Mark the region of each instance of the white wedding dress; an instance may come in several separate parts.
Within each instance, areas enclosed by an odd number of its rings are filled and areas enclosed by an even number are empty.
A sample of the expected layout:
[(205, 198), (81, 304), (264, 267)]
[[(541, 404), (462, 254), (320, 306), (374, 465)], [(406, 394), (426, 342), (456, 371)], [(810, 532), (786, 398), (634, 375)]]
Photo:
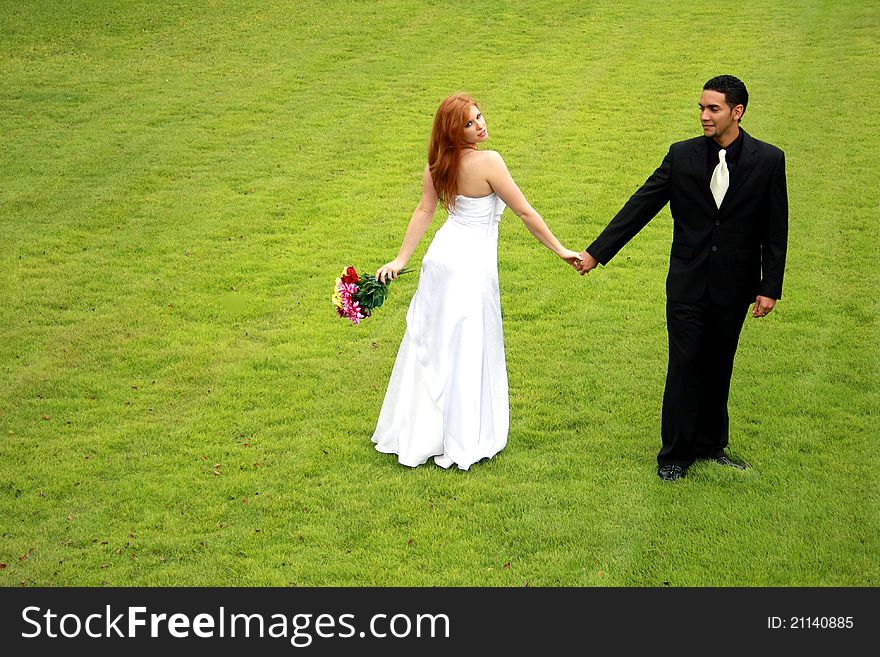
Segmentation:
[(435, 456), (435, 463), (446, 469), (454, 463), (464, 471), (481, 459), (494, 456), (506, 446), (509, 424), (508, 383), (504, 350), (497, 263), (498, 226), (505, 204), (494, 194), (481, 198), (457, 196), (454, 209), (436, 234), (423, 259), (418, 286), (407, 313), (407, 326), (393, 369), (372, 441), (379, 452), (397, 454), (400, 464), (415, 467)]

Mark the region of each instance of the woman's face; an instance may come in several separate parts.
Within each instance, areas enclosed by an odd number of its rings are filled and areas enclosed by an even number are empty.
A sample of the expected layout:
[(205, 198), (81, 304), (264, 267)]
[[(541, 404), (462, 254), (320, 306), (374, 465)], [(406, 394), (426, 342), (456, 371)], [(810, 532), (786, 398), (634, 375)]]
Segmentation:
[(468, 119), (464, 128), (463, 140), (466, 144), (473, 145), (486, 141), (488, 138), (488, 133), (485, 120), (478, 107), (474, 105), (469, 109)]

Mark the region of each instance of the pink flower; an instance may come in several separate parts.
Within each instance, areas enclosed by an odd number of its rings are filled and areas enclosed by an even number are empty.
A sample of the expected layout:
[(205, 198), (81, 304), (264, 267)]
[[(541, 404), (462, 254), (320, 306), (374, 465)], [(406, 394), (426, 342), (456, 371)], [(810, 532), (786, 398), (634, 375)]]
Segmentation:
[(362, 310), (359, 303), (353, 298), (359, 289), (355, 283), (347, 283), (340, 281), (337, 287), (342, 304), (340, 315), (348, 319), (356, 325), (366, 316)]

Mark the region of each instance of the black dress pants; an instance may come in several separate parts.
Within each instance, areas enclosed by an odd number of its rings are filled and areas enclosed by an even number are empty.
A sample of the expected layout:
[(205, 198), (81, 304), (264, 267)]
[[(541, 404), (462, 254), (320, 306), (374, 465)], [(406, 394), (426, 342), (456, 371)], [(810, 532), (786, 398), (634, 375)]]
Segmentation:
[(674, 464), (686, 467), (698, 459), (718, 458), (727, 445), (729, 424), (727, 403), (734, 360), (740, 334), (750, 304), (732, 306), (716, 305), (705, 299), (694, 303), (685, 303), (667, 300), (667, 326), (669, 342), (669, 360), (663, 401), (661, 431), (662, 445), (657, 458), (660, 465)]

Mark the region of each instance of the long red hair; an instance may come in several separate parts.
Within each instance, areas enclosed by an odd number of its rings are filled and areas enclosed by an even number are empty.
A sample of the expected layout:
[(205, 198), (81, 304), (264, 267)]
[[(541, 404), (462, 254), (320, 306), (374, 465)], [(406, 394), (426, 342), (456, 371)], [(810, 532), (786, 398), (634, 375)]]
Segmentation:
[(457, 193), (458, 174), (464, 143), (462, 138), (465, 127), (469, 119), (470, 108), (477, 103), (466, 93), (456, 93), (446, 98), (440, 105), (435, 116), (428, 151), (428, 164), (433, 183), (442, 204), (448, 211), (453, 206)]

